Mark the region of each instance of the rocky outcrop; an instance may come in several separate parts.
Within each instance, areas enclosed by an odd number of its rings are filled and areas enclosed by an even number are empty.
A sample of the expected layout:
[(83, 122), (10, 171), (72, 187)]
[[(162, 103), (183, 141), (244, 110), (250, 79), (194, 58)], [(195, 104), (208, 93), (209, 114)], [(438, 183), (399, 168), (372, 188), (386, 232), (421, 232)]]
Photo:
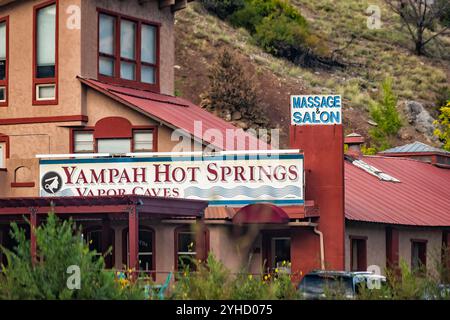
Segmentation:
[(435, 120), (430, 114), (424, 107), (421, 103), (414, 101), (407, 101), (405, 104), (405, 109), (404, 109), (406, 116), (408, 122), (419, 132), (423, 134), (430, 140), (436, 142), (437, 138), (433, 133), (435, 129), (434, 122)]

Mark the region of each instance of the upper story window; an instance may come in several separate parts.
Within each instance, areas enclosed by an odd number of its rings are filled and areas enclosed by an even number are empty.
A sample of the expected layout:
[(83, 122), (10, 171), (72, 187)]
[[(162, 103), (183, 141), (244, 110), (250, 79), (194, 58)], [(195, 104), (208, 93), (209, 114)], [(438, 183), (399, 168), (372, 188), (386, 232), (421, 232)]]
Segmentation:
[(150, 152), (154, 151), (154, 131), (150, 129), (134, 129), (132, 138), (101, 138), (95, 139), (94, 134), (94, 130), (88, 130), (74, 131), (73, 138), (73, 153), (97, 153), (124, 154), (132, 152)]
[(0, 106), (7, 106), (8, 84), (8, 45), (9, 29), (8, 18), (0, 19)]
[(34, 104), (57, 104), (57, 79), (58, 67), (57, 63), (58, 47), (58, 25), (57, 27), (58, 16), (57, 1), (49, 1), (35, 7), (35, 37), (34, 60), (34, 75), (33, 79), (34, 89)]
[(2, 142), (0, 142), (0, 169), (6, 167), (5, 163), (6, 157), (6, 144)]
[(159, 37), (159, 28), (156, 24), (107, 12), (100, 11), (99, 16), (99, 43), (98, 47), (99, 51), (98, 71), (100, 80), (108, 81), (112, 81), (120, 84), (136, 86), (141, 88), (159, 91), (159, 65), (158, 56), (159, 45), (158, 41)]

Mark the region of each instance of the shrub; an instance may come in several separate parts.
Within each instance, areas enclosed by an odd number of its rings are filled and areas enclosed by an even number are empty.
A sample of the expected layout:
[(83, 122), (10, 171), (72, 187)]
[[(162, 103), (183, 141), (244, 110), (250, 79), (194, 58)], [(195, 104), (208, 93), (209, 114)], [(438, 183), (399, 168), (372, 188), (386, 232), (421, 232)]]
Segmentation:
[[(230, 21), (232, 25), (236, 27), (245, 28), (254, 38), (256, 43), (266, 51), (276, 56), (283, 57), (297, 64), (310, 65), (312, 64), (304, 59), (307, 55), (309, 60), (314, 60), (318, 56), (326, 54), (327, 52), (320, 39), (310, 33), (306, 19), (301, 14), (297, 8), (291, 5), (288, 1), (280, 0), (245, 0), (243, 6), (239, 5), (226, 5), (230, 1), (226, 1), (220, 6), (226, 6), (226, 10), (221, 10), (228, 14), (222, 14), (222, 19), (226, 19)], [(207, 9), (212, 6), (205, 1), (202, 1)], [(218, 10), (216, 5), (214, 10)]]
[(377, 127), (369, 131), (372, 139), (375, 145), (378, 150), (384, 150), (390, 147), (390, 138), (396, 135), (402, 126), (402, 122), (399, 114), (397, 110), (397, 102), (398, 100), (392, 89), (392, 78), (386, 78), (381, 85), (381, 98), (376, 102), (372, 102), (370, 106), (370, 114), (373, 120), (377, 123)]
[(439, 121), (438, 119), (435, 123), (435, 125), (440, 126), (435, 130), (434, 134), (443, 142), (443, 149), (449, 151), (450, 151), (450, 99), (445, 106), (441, 108), (440, 109)]
[(246, 270), (234, 275), (219, 261), (215, 258), (213, 254), (209, 254), (206, 263), (196, 261), (194, 273), (188, 267), (177, 277), (177, 281), (173, 287), (171, 298), (185, 300), (189, 299), (196, 300), (260, 300), (293, 299), (298, 298), (296, 289), (288, 274), (279, 274), (259, 276), (249, 274)]
[(243, 8), (245, 3), (244, 0), (199, 0), (206, 9), (216, 15), (222, 19), (226, 19), (230, 15), (242, 8)]
[(210, 81), (210, 86), (208, 92), (202, 96), (202, 100), (201, 105), (208, 110), (216, 112), (224, 118), (235, 112), (239, 112), (242, 119), (249, 120), (258, 119), (259, 123), (263, 125), (267, 125), (269, 121), (262, 113), (256, 87), (253, 80), (248, 74), (244, 72), (243, 68), (235, 56), (228, 51), (224, 51), (219, 56), (216, 63), (211, 68), (209, 77)]
[[(103, 257), (98, 257), (94, 251), (90, 251), (88, 245), (82, 240), (80, 230), (76, 228), (72, 221), (60, 221), (54, 214), (50, 214), (45, 224), (35, 230), (37, 250), (37, 261), (33, 264), (30, 249), (30, 241), (26, 239), (25, 232), (13, 222), (11, 236), (17, 242), (17, 246), (12, 252), (1, 246), (1, 251), (7, 256), (7, 265), (2, 267), (3, 274), (0, 278), (0, 299), (42, 299), (47, 300), (80, 299), (143, 299), (143, 291), (131, 284), (121, 288), (120, 284), (115, 281), (114, 271), (105, 272), (105, 266)], [(66, 273), (69, 266), (76, 266), (80, 267), (81, 285), (79, 290), (68, 289), (67, 281), (70, 274)]]

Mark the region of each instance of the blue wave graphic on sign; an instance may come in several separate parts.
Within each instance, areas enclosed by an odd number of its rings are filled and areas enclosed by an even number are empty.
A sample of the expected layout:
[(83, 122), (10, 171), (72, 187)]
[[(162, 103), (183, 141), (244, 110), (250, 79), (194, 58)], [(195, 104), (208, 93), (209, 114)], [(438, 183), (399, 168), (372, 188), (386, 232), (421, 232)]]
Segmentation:
[(229, 189), (222, 187), (218, 186), (211, 188), (207, 189), (203, 189), (196, 187), (188, 187), (185, 191), (185, 197), (195, 196), (201, 198), (210, 198), (216, 196), (220, 196), (224, 198), (232, 198), (244, 195), (253, 198), (257, 198), (264, 195), (268, 195), (275, 198), (282, 198), (287, 196), (292, 195), (300, 197), (302, 193), (300, 187), (294, 185), (290, 185), (283, 188), (277, 188), (270, 186), (264, 186), (257, 188), (251, 188), (244, 186), (240, 186), (233, 188)]

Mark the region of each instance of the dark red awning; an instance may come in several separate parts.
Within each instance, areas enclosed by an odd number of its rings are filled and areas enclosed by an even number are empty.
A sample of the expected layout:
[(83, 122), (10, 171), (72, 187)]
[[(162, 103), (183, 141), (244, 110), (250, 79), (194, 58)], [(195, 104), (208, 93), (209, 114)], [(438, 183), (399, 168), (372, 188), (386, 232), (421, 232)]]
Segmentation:
[(258, 204), (254, 204), (248, 205), (240, 209), (233, 218), (233, 223), (236, 224), (284, 224), (288, 223), (290, 219), (288, 215), (282, 208), (272, 204), (266, 203), (262, 203)]
[(205, 209), (208, 205), (207, 201), (141, 196), (115, 196), (113, 197), (75, 197), (21, 198), (7, 198), (0, 199), (0, 217), (4, 215), (19, 215), (28, 214), (32, 211), (41, 214), (45, 214), (53, 210), (58, 214), (101, 214), (128, 213), (131, 207), (135, 207), (140, 214), (146, 214), (155, 217), (202, 217)]

